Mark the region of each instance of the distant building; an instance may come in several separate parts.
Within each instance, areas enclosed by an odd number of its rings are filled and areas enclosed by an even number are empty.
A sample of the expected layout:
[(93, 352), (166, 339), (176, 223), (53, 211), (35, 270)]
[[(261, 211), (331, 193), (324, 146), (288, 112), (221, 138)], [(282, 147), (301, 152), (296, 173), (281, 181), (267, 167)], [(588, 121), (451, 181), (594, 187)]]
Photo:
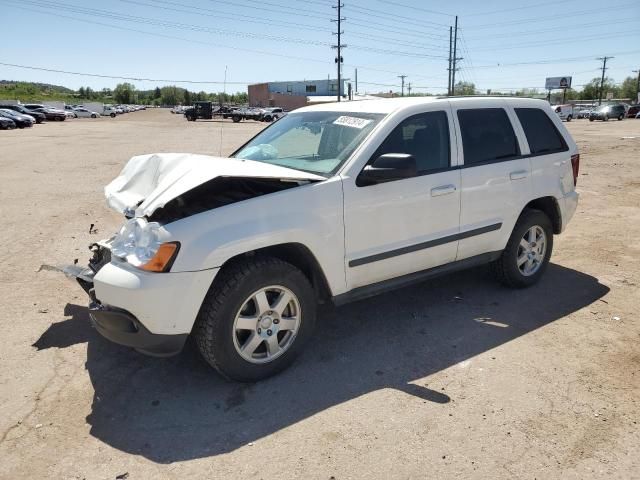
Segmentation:
[[(309, 101), (314, 97), (324, 97), (329, 101), (335, 101), (338, 90), (338, 81), (335, 79), (325, 79), (321, 80), (294, 81), (282, 82), (272, 82), (249, 85), (248, 88), (249, 106), (262, 107), (275, 106), (282, 107), (286, 110), (290, 110), (302, 107), (310, 103), (317, 103)], [(342, 95), (346, 98), (348, 94), (348, 79), (343, 79)], [(332, 96), (333, 100), (329, 100)]]

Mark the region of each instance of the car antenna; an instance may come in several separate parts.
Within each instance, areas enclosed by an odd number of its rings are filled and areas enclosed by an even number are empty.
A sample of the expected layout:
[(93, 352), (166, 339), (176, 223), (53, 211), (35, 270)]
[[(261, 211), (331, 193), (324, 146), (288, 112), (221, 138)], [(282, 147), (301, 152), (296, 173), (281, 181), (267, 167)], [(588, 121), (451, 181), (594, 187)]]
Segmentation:
[[(221, 122), (220, 135), (219, 157), (223, 156), (222, 155), (222, 147), (223, 133), (224, 121)], [(226, 97), (226, 92), (227, 70), (227, 65), (225, 65), (224, 81), (223, 86), (223, 101)], [(222, 120), (224, 120), (224, 117), (222, 117)]]

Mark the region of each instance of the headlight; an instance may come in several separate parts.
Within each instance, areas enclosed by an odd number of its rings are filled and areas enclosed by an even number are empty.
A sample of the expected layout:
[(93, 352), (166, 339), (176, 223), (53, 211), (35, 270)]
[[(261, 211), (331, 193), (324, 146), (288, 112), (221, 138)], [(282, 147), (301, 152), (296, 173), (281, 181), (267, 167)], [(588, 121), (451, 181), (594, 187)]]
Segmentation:
[(164, 272), (169, 270), (179, 248), (179, 242), (160, 243), (159, 238), (160, 225), (155, 222), (149, 223), (141, 218), (135, 218), (126, 222), (114, 240), (111, 247), (112, 254), (143, 270), (158, 272)]

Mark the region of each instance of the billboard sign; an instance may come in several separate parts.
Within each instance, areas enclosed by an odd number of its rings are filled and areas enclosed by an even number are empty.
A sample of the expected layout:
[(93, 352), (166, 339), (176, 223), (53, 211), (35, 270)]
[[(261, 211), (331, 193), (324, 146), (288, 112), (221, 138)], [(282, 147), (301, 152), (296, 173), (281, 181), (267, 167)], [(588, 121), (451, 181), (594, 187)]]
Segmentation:
[(571, 88), (571, 84), (572, 78), (571, 76), (564, 76), (562, 77), (547, 77), (545, 83), (545, 89), (549, 90), (556, 89), (560, 89)]

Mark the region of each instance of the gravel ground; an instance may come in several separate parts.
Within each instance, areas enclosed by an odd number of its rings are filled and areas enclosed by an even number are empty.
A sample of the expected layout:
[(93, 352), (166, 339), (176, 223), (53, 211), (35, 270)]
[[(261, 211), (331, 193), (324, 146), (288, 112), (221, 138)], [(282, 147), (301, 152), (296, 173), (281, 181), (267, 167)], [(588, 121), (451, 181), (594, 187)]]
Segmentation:
[(640, 291), (640, 121), (572, 122), (568, 125), (581, 150), (580, 205), (566, 233), (557, 237), (552, 263), (540, 285), (519, 292), (502, 288), (491, 280), (485, 267), (456, 274), (343, 307), (321, 309), (315, 340), (291, 370), (254, 386), (225, 382), (203, 364), (191, 348), (170, 359), (149, 358), (103, 340), (89, 325), (84, 292), (52, 267), (88, 258), (87, 244), (116, 230), (122, 219), (106, 208), (102, 190), (133, 154), (172, 151), (226, 155), (264, 126), (258, 123), (188, 122), (163, 110), (150, 110), (117, 117), (50, 123), (27, 130), (0, 132), (0, 212), (4, 227), (0, 232), (0, 328), (0, 478), (114, 479), (183, 478), (305, 479), (486, 478), (533, 479), (640, 478)]

